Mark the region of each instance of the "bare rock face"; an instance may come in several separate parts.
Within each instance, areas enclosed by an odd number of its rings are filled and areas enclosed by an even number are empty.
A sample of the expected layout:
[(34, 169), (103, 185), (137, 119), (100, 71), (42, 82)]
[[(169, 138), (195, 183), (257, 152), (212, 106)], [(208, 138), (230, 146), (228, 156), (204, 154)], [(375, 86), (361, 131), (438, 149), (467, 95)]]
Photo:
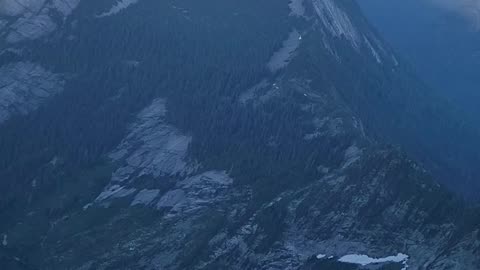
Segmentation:
[[(187, 149), (190, 142), (191, 138), (182, 134), (175, 128), (165, 123), (164, 119), (166, 111), (165, 99), (157, 99), (148, 107), (143, 110), (137, 117), (137, 121), (131, 126), (130, 133), (110, 156), (115, 161), (123, 165), (113, 174), (113, 180), (119, 182), (127, 180), (133, 176), (152, 175), (156, 177), (163, 175), (171, 175), (179, 173), (185, 173), (188, 169), (185, 160)], [(135, 175), (130, 175), (139, 169), (142, 170)]]
[(77, 7), (80, 2), (80, 0), (53, 0), (51, 4), (53, 7), (55, 9), (65, 16), (67, 16), (71, 14), (73, 10)]
[[(0, 0), (0, 39), (2, 43), (0, 50), (2, 54), (6, 52), (13, 53), (18, 56), (22, 56), (22, 47), (16, 45), (21, 42), (36, 40), (47, 36), (59, 28), (65, 20), (78, 5), (81, 0)], [(26, 114), (32, 111), (49, 98), (63, 90), (64, 83), (62, 77), (53, 73), (36, 63), (30, 62), (27, 58), (16, 62), (0, 66), (0, 123), (17, 114)]]
[[(2, 0), (0, 3), (0, 15), (8, 17), (8, 19), (0, 23), (0, 29), (4, 29), (0, 34), (8, 43), (16, 43), (28, 40), (34, 40), (45, 36), (51, 33), (61, 25), (63, 21), (79, 4), (80, 0), (41, 0), (37, 1), (33, 0)], [(58, 13), (60, 16), (60, 21), (58, 18)]]
[(46, 0), (4, 0), (0, 1), (0, 14), (8, 16), (17, 16), (22, 15), (27, 12), (34, 13), (38, 12), (42, 7), (45, 4)]
[(118, 13), (132, 5), (136, 4), (140, 0), (121, 0), (123, 1), (119, 1), (108, 10), (97, 16), (98, 17), (100, 18), (114, 15)]
[(16, 43), (24, 40), (35, 39), (39, 38), (52, 32), (56, 29), (56, 25), (48, 15), (44, 14), (39, 15), (27, 18), (23, 17), (17, 20), (11, 27), (12, 31), (8, 35), (6, 40), (11, 43)]
[(63, 82), (60, 76), (53, 73), (43, 68), (42, 66), (28, 62), (21, 62), (7, 65), (0, 68), (0, 123), (8, 119), (15, 114), (26, 114), (35, 109), (48, 98), (60, 92), (63, 88)]

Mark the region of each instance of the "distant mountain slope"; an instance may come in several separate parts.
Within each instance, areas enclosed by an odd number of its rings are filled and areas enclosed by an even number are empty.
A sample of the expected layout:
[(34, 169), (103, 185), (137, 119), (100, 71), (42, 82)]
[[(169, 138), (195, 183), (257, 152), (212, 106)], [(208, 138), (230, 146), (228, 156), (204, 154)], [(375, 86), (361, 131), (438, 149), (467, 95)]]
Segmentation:
[[(465, 111), (466, 116), (471, 118), (480, 126), (480, 120), (478, 116), (478, 105), (480, 101), (480, 92), (478, 88), (480, 81), (477, 70), (480, 66), (479, 50), (480, 34), (476, 20), (471, 17), (476, 15), (476, 9), (467, 5), (462, 5), (462, 1), (425, 1), (407, 0), (403, 1), (387, 0), (361, 0), (357, 1), (373, 24), (392, 45), (407, 59), (411, 62), (419, 73), (420, 77), (446, 98), (451, 100), (453, 104)], [(449, 4), (455, 9), (444, 9), (442, 5), (433, 5), (437, 2)], [(453, 11), (458, 11), (461, 7), (465, 8), (464, 12), (458, 13)], [(477, 1), (464, 1), (474, 3)]]
[[(442, 187), (414, 158), (426, 160), (431, 167), (442, 162), (454, 165), (467, 156), (476, 162), (476, 131), (467, 126), (460, 129), (448, 107), (420, 83), (370, 27), (353, 0), (288, 0), (236, 1), (231, 0), (119, 1), (103, 0), (94, 2), (82, 1), (57, 30), (38, 39), (5, 44), (2, 68), (29, 62), (43, 67), (52, 76), (61, 80), (62, 89), (44, 99), (33, 109), (21, 114), (14, 114), (0, 126), (0, 219), (0, 264), (12, 269), (373, 269), (474, 269), (480, 265), (479, 210), (465, 205)], [(461, 153), (454, 163), (445, 159), (455, 150)]]
[[(470, 20), (476, 10), (465, 5), (465, 10), (461, 13), (456, 9), (464, 6), (454, 1), (419, 1), (413, 0), (397, 1), (363, 0), (358, 2), (373, 24), (400, 53), (402, 57), (411, 62), (415, 70), (439, 95), (448, 100), (458, 113), (459, 125), (471, 124), (478, 127), (480, 123), (478, 105), (480, 101), (480, 92), (478, 88), (480, 77), (477, 72), (480, 67), (480, 62), (478, 56), (478, 50), (480, 43), (480, 35), (475, 21)], [(478, 186), (479, 173), (476, 165), (470, 164), (471, 156), (464, 159), (458, 157), (458, 151), (451, 151), (449, 161), (441, 163), (440, 167), (449, 167), (458, 172), (462, 172), (459, 177), (446, 172), (439, 173), (438, 178), (445, 174), (449, 178), (464, 178), (466, 182), (463, 189), (468, 191), (473, 186)], [(454, 9), (444, 9), (442, 5), (435, 5), (431, 3), (442, 3), (457, 7)], [(469, 194), (471, 198), (478, 198), (478, 193), (474, 192)], [(458, 163), (453, 168), (449, 164)], [(451, 184), (456, 185), (457, 181)]]

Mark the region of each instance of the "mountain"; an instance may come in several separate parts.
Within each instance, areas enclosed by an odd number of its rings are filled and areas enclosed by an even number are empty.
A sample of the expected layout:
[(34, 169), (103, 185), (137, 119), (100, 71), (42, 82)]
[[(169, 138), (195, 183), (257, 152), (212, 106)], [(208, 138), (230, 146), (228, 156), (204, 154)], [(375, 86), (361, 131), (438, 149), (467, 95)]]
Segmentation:
[[(478, 55), (478, 48), (480, 44), (480, 38), (478, 24), (478, 9), (475, 1), (418, 1), (414, 0), (396, 1), (363, 0), (357, 1), (371, 22), (380, 32), (395, 48), (400, 54), (399, 58), (405, 59), (412, 64), (412, 69), (443, 98), (449, 101), (451, 107), (456, 109), (457, 118), (464, 122), (470, 122), (474, 126), (480, 126), (478, 103), (480, 96), (478, 85), (480, 81), (476, 71), (480, 66)], [(468, 163), (472, 158), (459, 158), (455, 164), (456, 170), (466, 182), (461, 190), (469, 190), (473, 186), (477, 186), (478, 172), (475, 165)], [(435, 174), (437, 178), (457, 178), (446, 172), (440, 172)], [(478, 199), (478, 192), (473, 192), (469, 197)], [(445, 162), (439, 167), (446, 167)], [(397, 16), (390, 16), (393, 12)], [(458, 155), (453, 151), (451, 155)]]
[[(450, 269), (477, 269), (480, 265), (480, 210), (457, 198), (432, 176), (444, 171), (459, 178), (444, 177), (444, 183), (465, 187), (456, 166), (475, 168), (478, 157), (478, 131), (467, 122), (459, 122), (455, 112), (418, 79), (366, 21), (356, 3), (350, 0), (267, 0), (255, 1), (211, 0), (200, 2), (191, 0), (55, 1), (8, 0), (0, 2), (3, 21), (0, 87), (2, 123), (0, 127), (0, 231), (3, 236), (0, 252), (0, 264), (7, 269)], [(32, 30), (18, 36), (23, 21)], [(12, 34), (23, 39), (8, 39)]]
[[(478, 50), (480, 40), (477, 1), (418, 1), (412, 0), (398, 1), (362, 0), (358, 2), (371, 22), (394, 47), (411, 63), (422, 78), (445, 98), (451, 100), (452, 104), (464, 110), (478, 126), (480, 122), (478, 118), (478, 103), (480, 96), (478, 89), (479, 78), (476, 71), (480, 66)], [(396, 16), (389, 16), (392, 12), (396, 12)]]

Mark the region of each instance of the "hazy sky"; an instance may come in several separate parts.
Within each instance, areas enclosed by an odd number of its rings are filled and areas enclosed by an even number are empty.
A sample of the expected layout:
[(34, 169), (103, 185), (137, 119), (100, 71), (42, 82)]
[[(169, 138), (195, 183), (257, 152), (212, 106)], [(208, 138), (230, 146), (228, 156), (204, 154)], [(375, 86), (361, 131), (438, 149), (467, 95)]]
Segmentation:
[(461, 14), (471, 21), (476, 27), (480, 27), (480, 0), (427, 0), (437, 5), (438, 6), (449, 10)]

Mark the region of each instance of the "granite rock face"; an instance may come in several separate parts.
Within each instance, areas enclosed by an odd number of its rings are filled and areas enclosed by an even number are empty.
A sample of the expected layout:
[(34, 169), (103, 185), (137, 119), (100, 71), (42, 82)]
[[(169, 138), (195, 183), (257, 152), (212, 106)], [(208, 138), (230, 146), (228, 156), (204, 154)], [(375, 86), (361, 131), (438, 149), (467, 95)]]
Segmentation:
[(63, 90), (64, 83), (62, 77), (47, 70), (41, 66), (28, 62), (19, 62), (6, 65), (0, 68), (0, 122), (7, 120), (13, 115), (19, 114), (24, 115), (35, 109), (48, 99)]
[(58, 28), (77, 6), (81, 0), (41, 0), (37, 1), (31, 0), (4, 0), (0, 2), (0, 15), (5, 18), (1, 22), (0, 34), (7, 43), (16, 43), (24, 41), (33, 40), (49, 35)]
[(0, 67), (1, 73), (0, 80), (1, 84), (0, 95), (0, 122), (4, 122), (12, 116), (19, 114), (24, 115), (34, 110), (48, 99), (62, 91), (65, 83), (63, 76), (56, 74), (45, 68), (40, 63), (31, 61), (28, 57), (24, 57), (24, 53), (29, 48), (23, 46), (20, 42), (32, 41), (47, 37), (63, 26), (67, 18), (79, 4), (80, 0), (1, 0), (0, 5), (0, 37), (2, 41), (0, 47), (0, 56), (8, 58), (10, 54), (15, 56), (16, 61), (7, 61)]
[[(129, 134), (122, 142), (110, 155), (111, 161), (119, 167), (114, 171), (110, 183), (94, 202), (106, 204), (109, 200), (120, 197), (125, 197), (137, 191), (136, 183), (136, 179), (148, 176), (156, 178), (180, 175), (188, 175), (195, 171), (195, 165), (187, 163), (186, 159), (188, 146), (192, 138), (183, 134), (178, 130), (165, 122), (166, 106), (164, 99), (155, 99), (152, 104), (140, 112), (135, 123), (131, 125)], [(152, 196), (159, 191), (143, 190), (137, 196), (136, 200), (132, 204), (146, 200), (147, 196), (150, 203), (153, 199)]]
[[(251, 186), (234, 185), (234, 180), (224, 171), (204, 171), (200, 165), (189, 171), (178, 171), (178, 164), (186, 164), (174, 158), (177, 162), (155, 162), (157, 155), (149, 155), (149, 151), (160, 154), (171, 148), (164, 142), (165, 135), (159, 136), (155, 148), (142, 148), (142, 143), (151, 142), (152, 136), (157, 136), (154, 128), (137, 129), (138, 127), (155, 126), (170, 130), (175, 128), (164, 126), (162, 117), (166, 109), (164, 100), (157, 100), (139, 114), (131, 130), (136, 136), (128, 135), (117, 150), (125, 146), (126, 141), (137, 144), (144, 154), (143, 162), (129, 164), (129, 170), (122, 170), (122, 180), (115, 178), (96, 200), (84, 210), (86, 215), (116, 209), (122, 201), (128, 210), (91, 230), (82, 231), (82, 235), (64, 239), (63, 245), (83, 240), (79, 237), (94, 239), (99, 230), (105, 232), (124, 223), (138, 218), (136, 211), (148, 211), (149, 222), (128, 226), (129, 235), (116, 240), (115, 248), (96, 247), (89, 251), (96, 261), (87, 260), (74, 266), (79, 269), (108, 269), (124, 259), (130, 263), (124, 268), (169, 269), (345, 269), (428, 269), (475, 269), (479, 264), (478, 248), (480, 244), (478, 227), (465, 221), (466, 214), (459, 203), (428, 177), (424, 169), (394, 149), (372, 147), (365, 138), (358, 122), (352, 121), (348, 111), (325, 111), (335, 100), (324, 98), (321, 104), (311, 100), (307, 101), (318, 118), (324, 117), (323, 124), (319, 125), (315, 138), (326, 143), (346, 139), (346, 134), (356, 134), (348, 147), (336, 152), (329, 152), (337, 162), (328, 164), (316, 164), (325, 175), (318, 180), (276, 194), (270, 199), (257, 204), (254, 198), (254, 190)], [(157, 164), (159, 172), (147, 188), (141, 175), (149, 164)], [(69, 251), (59, 254), (69, 266), (76, 259)], [(73, 250), (73, 255), (87, 252), (80, 247)], [(337, 114), (337, 118), (330, 120), (328, 115)], [(289, 87), (301, 87), (290, 82)], [(145, 124), (147, 114), (149, 125)], [(59, 226), (69, 226), (67, 222)]]

